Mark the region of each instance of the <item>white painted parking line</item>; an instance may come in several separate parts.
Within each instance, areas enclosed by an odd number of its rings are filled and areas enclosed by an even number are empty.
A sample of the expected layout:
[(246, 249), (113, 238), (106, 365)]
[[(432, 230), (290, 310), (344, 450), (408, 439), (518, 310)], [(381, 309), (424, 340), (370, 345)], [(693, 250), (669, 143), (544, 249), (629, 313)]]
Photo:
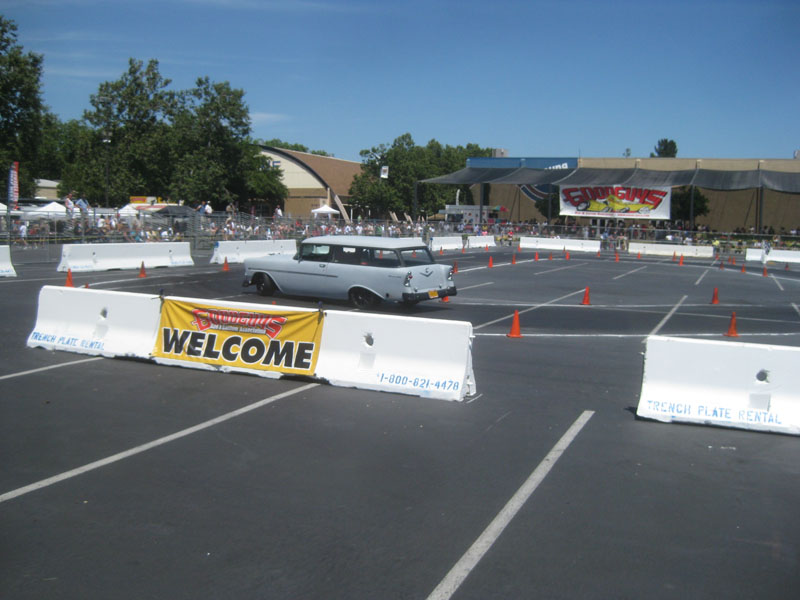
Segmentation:
[[(520, 315), (554, 303), (579, 294), (584, 293), (585, 289), (581, 289), (544, 303), (538, 304), (519, 311)], [(513, 318), (513, 314), (511, 314), (473, 327), (473, 331)]]
[(0, 376), (0, 380), (4, 380), (34, 374), (41, 372), (64, 367), (68, 367), (89, 362), (97, 361), (103, 359), (103, 357), (94, 357), (67, 362), (38, 368)]
[(321, 384), (312, 383), (264, 399), (191, 427), (141, 445), (54, 476), (0, 495), (0, 503), (49, 486), (144, 452), (219, 424), (257, 409), (281, 399), (309, 390)]
[(484, 282), (486, 283), (482, 283), (470, 286), (462, 287), (458, 287), (458, 290), (463, 292), (463, 291), (491, 285), (494, 285), (494, 282)]
[(771, 277), (780, 290), (780, 291), (784, 291), (784, 289), (780, 282), (778, 280), (773, 274)]
[(684, 295), (679, 301), (669, 312), (658, 324), (650, 333), (649, 335), (656, 335), (658, 332), (666, 323), (678, 309), (687, 298), (689, 296)]
[(703, 279), (709, 272), (709, 269), (706, 269), (696, 281), (694, 285), (696, 286), (700, 284), (700, 283)]
[(617, 280), (622, 278), (626, 276), (637, 272), (647, 268), (646, 266), (642, 266), (642, 267), (637, 268), (627, 272), (619, 275), (613, 278), (613, 280)]
[(495, 542), (537, 488), (593, 415), (594, 411), (584, 411), (555, 445), (503, 508), (428, 597), (428, 600), (445, 600), (451, 597)]

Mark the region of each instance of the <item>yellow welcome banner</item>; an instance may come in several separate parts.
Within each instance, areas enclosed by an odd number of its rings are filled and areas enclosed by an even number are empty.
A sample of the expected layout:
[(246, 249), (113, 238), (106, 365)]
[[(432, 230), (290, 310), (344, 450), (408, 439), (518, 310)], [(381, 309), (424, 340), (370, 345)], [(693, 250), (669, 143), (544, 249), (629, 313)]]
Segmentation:
[(223, 307), (165, 299), (162, 307), (159, 330), (153, 356), (167, 359), (251, 370), (280, 372), (285, 374), (314, 375), (318, 356), (324, 317), (322, 312), (268, 311)]

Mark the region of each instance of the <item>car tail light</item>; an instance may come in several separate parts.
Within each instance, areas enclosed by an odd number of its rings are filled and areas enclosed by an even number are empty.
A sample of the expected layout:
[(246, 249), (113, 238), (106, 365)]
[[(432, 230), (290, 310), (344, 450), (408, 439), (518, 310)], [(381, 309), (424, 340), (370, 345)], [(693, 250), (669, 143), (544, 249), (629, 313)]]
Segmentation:
[(409, 287), (412, 277), (412, 273), (408, 271), (404, 279), (404, 286)]
[(452, 281), (454, 277), (454, 270), (452, 266), (449, 270), (447, 278), (450, 281)]

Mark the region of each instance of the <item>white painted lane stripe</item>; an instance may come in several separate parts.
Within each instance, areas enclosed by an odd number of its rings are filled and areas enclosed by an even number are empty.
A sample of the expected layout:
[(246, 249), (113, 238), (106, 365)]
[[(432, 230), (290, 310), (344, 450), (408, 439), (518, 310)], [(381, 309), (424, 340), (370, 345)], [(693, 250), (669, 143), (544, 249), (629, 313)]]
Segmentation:
[(704, 277), (708, 274), (709, 270), (707, 268), (696, 281), (694, 285), (697, 286), (700, 284)]
[[(535, 305), (523, 310), (518, 311), (520, 315), (568, 298), (584, 292), (586, 290), (582, 289), (544, 303)], [(508, 319), (513, 318), (513, 314), (511, 314), (473, 327), (473, 331), (480, 329), (484, 327), (508, 320)]]
[(428, 600), (447, 600), (451, 597), (503, 532), (506, 527), (516, 515), (550, 471), (595, 412), (585, 410), (572, 425), (493, 520), (428, 597)]
[(678, 309), (687, 298), (689, 296), (684, 295), (679, 301), (669, 312), (658, 324), (651, 332), (650, 335), (656, 335), (658, 332), (666, 323)]
[(94, 361), (102, 360), (104, 357), (93, 357), (84, 359), (67, 362), (29, 370), (0, 376), (0, 380), (4, 380), (34, 374), (41, 372), (64, 367), (68, 367)]
[(619, 275), (613, 278), (613, 280), (617, 280), (622, 278), (626, 276), (637, 272), (647, 268), (646, 266), (643, 266), (638, 268)]
[(784, 291), (784, 289), (780, 282), (778, 280), (773, 274), (771, 277), (780, 290), (780, 291)]
[(459, 287), (458, 289), (460, 292), (463, 291), (476, 288), (492, 285), (494, 285), (494, 282), (484, 282), (486, 283), (482, 283), (470, 286), (464, 287)]
[(275, 395), (191, 427), (144, 444), (54, 476), (0, 495), (0, 503), (46, 487), (141, 453), (219, 424), (267, 405), (276, 401), (311, 389), (321, 384), (311, 383), (292, 390)]
[(798, 314), (799, 316), (800, 314), (800, 307), (798, 307), (798, 305), (794, 303), (791, 303), (792, 306)]

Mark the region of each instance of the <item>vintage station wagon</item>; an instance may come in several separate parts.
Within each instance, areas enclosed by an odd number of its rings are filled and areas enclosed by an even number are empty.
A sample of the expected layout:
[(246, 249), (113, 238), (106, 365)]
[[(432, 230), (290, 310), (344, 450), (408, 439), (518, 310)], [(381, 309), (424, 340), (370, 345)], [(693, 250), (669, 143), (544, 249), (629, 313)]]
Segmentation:
[(275, 255), (246, 259), (244, 286), (255, 285), (261, 295), (272, 295), (276, 290), (286, 295), (347, 300), (358, 308), (369, 308), (382, 301), (397, 302), (412, 305), (421, 301), (457, 295), (452, 267), (436, 263), (432, 254), (420, 238), (388, 238), (364, 236), (322, 236), (303, 239), (295, 256)]

